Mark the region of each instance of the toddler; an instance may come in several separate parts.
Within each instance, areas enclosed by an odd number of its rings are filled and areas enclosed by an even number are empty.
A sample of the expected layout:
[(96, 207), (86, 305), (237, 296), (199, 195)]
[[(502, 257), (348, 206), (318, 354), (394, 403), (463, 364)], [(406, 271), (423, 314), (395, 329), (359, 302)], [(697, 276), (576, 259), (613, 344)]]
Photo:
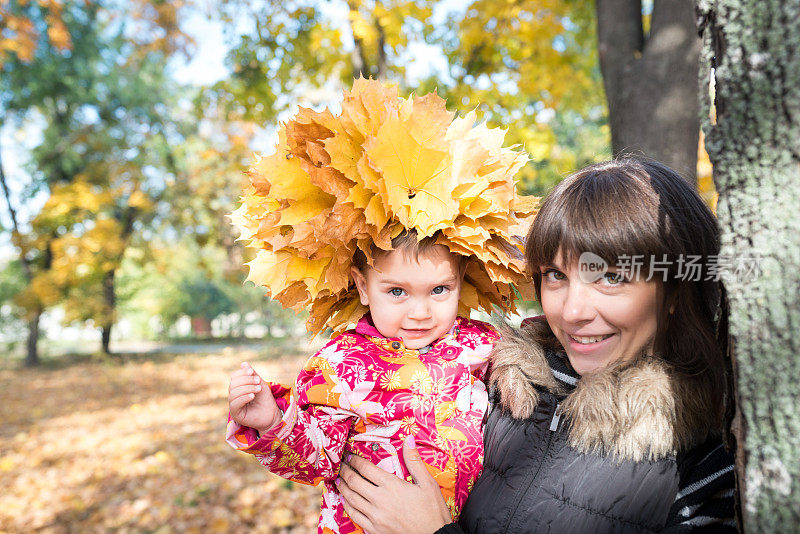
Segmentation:
[[(250, 171), (251, 186), (233, 219), (259, 253), (250, 265), (250, 278), (266, 286), (285, 305), (311, 304), (310, 331), (358, 319), (355, 327), (339, 334), (308, 360), (292, 388), (266, 382), (245, 362), (230, 379), (227, 440), (233, 447), (253, 455), (273, 473), (301, 483), (324, 484), (319, 532), (364, 532), (347, 515), (334, 482), (341, 462), (349, 454), (361, 455), (392, 474), (412, 480), (402, 460), (402, 443), (413, 438), (423, 462), (439, 484), (455, 520), (483, 466), (482, 423), (488, 402), (484, 382), (489, 354), (497, 335), (489, 325), (467, 318), (470, 308), (498, 306), (504, 310), (513, 309), (513, 283), (524, 289), (527, 283), (511, 228), (527, 224), (534, 211), (515, 193), (511, 179), (522, 155), (499, 146), (503, 139), (490, 130), (472, 127), (474, 116), (453, 120), (436, 94), (403, 101), (378, 82), (357, 80), (352, 92), (346, 95), (341, 118), (306, 110), (282, 129), (278, 157)], [(406, 179), (399, 206), (392, 206), (392, 163), (419, 168), (426, 144), (443, 155), (423, 180)], [(433, 188), (448, 190), (454, 207), (445, 224), (431, 219)], [(389, 162), (378, 148), (386, 139), (393, 148), (401, 147), (405, 133), (423, 148)], [(471, 145), (479, 155), (468, 174), (454, 176), (455, 155)], [(323, 194), (330, 206), (311, 219), (288, 225), (286, 215), (305, 206), (313, 214)], [(351, 181), (349, 193), (338, 190), (330, 182), (316, 179), (324, 171), (330, 180)], [(349, 233), (335, 216), (338, 210), (364, 222), (348, 220)], [(414, 211), (415, 198), (427, 196), (429, 212)], [(286, 177), (298, 188), (318, 188), (320, 192), (293, 194)], [(339, 152), (343, 145), (355, 153), (345, 160)], [(472, 208), (472, 219), (455, 219)], [(502, 208), (491, 204), (505, 194)], [(358, 189), (379, 185), (365, 195)], [(302, 265), (302, 272), (293, 279), (295, 266)], [(307, 275), (315, 264), (319, 274)]]

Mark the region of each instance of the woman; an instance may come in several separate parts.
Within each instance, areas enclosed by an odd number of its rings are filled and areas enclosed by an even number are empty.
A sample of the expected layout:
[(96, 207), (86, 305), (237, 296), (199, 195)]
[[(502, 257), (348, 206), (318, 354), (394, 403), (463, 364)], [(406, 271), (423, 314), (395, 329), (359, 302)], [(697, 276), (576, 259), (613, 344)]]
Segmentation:
[(723, 348), (727, 334), (720, 305), (725, 300), (711, 264), (720, 249), (714, 216), (691, 187), (670, 169), (656, 162), (628, 159), (590, 166), (562, 181), (544, 202), (526, 241), (526, 256), (545, 317), (526, 321), (519, 330), (506, 332), (493, 357), (491, 383), (494, 406), (486, 422), (484, 470), (465, 505), (458, 524), (451, 523), (440, 496), (409, 449), (406, 460), (417, 484), (397, 480), (357, 457), (340, 471), (340, 488), (353, 519), (370, 532), (512, 532), (568, 532), (735, 531), (733, 459), (721, 443), (725, 406), (725, 367)]

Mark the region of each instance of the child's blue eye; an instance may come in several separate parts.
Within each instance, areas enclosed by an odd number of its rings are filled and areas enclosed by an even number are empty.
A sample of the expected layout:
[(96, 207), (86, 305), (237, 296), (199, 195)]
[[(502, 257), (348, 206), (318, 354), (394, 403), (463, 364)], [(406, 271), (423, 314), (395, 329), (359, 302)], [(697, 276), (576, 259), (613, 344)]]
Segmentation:
[(449, 289), (447, 286), (439, 285), (441, 286), (436, 286), (431, 292), (435, 295), (440, 295), (445, 293)]
[(398, 297), (402, 296), (404, 292), (401, 288), (393, 288), (389, 290), (389, 294), (393, 296)]

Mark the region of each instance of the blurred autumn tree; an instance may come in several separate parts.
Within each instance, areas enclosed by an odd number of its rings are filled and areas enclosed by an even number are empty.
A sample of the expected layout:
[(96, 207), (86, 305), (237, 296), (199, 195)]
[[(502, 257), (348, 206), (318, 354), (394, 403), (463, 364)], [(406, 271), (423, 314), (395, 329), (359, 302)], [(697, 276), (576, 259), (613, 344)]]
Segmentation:
[(5, 197), (13, 222), (13, 236), (28, 284), (15, 298), (30, 317), (26, 365), (37, 364), (38, 321), (45, 308), (63, 301), (68, 320), (91, 319), (102, 328), (102, 349), (107, 352), (116, 308), (115, 277), (126, 249), (157, 215), (159, 200), (176, 173), (170, 144), (181, 141), (180, 126), (173, 120), (174, 94), (165, 66), (169, 56), (187, 44), (176, 23), (175, 7), (133, 2), (128, 7), (142, 7), (126, 24), (101, 2), (5, 2), (0, 90), (0, 125), (12, 121), (19, 127), (31, 127), (27, 119), (40, 127), (43, 140), (31, 151), (27, 167), (32, 180), (23, 194), (22, 203), (42, 192), (51, 194), (42, 210), (23, 228), (2, 174)]
[[(32, 131), (43, 138), (29, 154), (26, 169), (31, 179), (21, 194), (7, 191), (0, 146), (0, 174), (19, 268), (26, 283), (15, 297), (16, 309), (26, 310), (29, 364), (36, 361), (39, 316), (50, 306), (64, 306), (67, 320), (90, 321), (101, 329), (102, 347), (107, 351), (118, 308), (144, 290), (137, 276), (166, 251), (182, 250), (182, 239), (222, 251), (220, 270), (202, 270), (218, 284), (240, 285), (244, 255), (225, 216), (234, 208), (253, 152), (267, 151), (273, 126), (297, 106), (332, 105), (358, 73), (399, 83), (402, 93), (438, 91), (461, 114), (476, 108), (490, 125), (508, 128), (507, 143), (522, 143), (533, 159), (521, 172), (521, 188), (542, 195), (567, 172), (609, 155), (609, 128), (601, 74), (597, 59), (598, 34), (595, 23), (603, 5), (572, 0), (473, 1), (465, 5), (443, 0), (297, 0), (254, 2), (223, 0), (207, 5), (209, 19), (223, 26), (227, 38), (229, 75), (207, 87), (182, 87), (173, 79), (173, 59), (189, 57), (193, 46), (180, 25), (200, 3), (138, 0), (0, 0), (0, 125), (11, 125), (24, 135)], [(653, 43), (657, 11), (634, 1), (644, 42)], [(164, 297), (182, 283), (164, 276), (161, 283), (178, 285), (154, 294)], [(247, 292), (242, 292), (236, 310), (252, 307)], [(38, 214), (22, 207), (45, 200)], [(648, 45), (631, 53), (649, 57)]]
[(234, 45), (226, 58), (233, 74), (210, 89), (219, 106), (264, 126), (295, 105), (317, 106), (335, 101), (342, 89), (351, 87), (353, 77), (361, 74), (397, 82), (403, 91), (429, 92), (434, 89), (462, 114), (478, 106), (491, 125), (509, 128), (507, 142), (524, 144), (534, 160), (522, 173), (523, 187), (532, 192), (542, 193), (567, 171), (609, 155), (602, 86), (596, 60), (596, 41), (593, 6), (576, 0), (526, 0), (514, 3), (477, 0), (463, 9), (449, 2), (422, 0), (308, 2), (301, 0), (255, 3), (238, 0), (225, 0), (212, 16), (220, 16)]
[[(71, 56), (74, 44), (64, 19), (63, 6), (60, 2), (42, 2), (18, 3), (2, 2), (0, 62), (0, 127), (12, 121), (21, 121), (41, 107), (49, 106), (56, 114), (59, 121), (65, 121), (68, 109), (52, 98), (45, 102), (47, 96), (57, 96), (55, 85), (62, 82), (53, 76), (58, 73), (51, 58)], [(34, 291), (34, 284), (49, 272), (52, 264), (52, 242), (57, 236), (52, 231), (26, 232), (17, 216), (18, 207), (12, 199), (2, 163), (2, 153), (0, 153), (0, 177), (7, 206), (12, 223), (12, 242), (19, 250), (19, 260), (27, 285), (17, 295), (19, 305), (25, 310), (28, 321), (27, 366), (38, 363), (37, 343), (40, 317), (46, 307), (54, 301), (54, 291), (45, 284), (38, 284), (44, 291)], [(82, 38), (92, 39), (90, 29), (78, 35), (78, 50), (82, 52), (92, 49)], [(29, 185), (21, 203), (35, 195), (44, 184), (38, 182)], [(54, 176), (53, 182), (60, 179)]]
[(454, 83), (449, 90), (456, 101), (467, 107), (479, 103), (499, 125), (509, 128), (509, 140), (522, 143), (532, 156), (532, 163), (523, 175), (523, 186), (531, 192), (543, 194), (566, 174), (589, 163), (609, 156), (607, 119), (599, 70), (597, 63), (595, 21), (591, 3), (572, 0), (526, 0), (519, 2), (495, 2), (491, 0), (478, 0), (469, 5), (463, 15), (452, 20), (451, 39), (447, 40), (446, 52)]
[(19, 333), (24, 331), (25, 325), (21, 319), (24, 315), (24, 311), (19, 309), (13, 302), (14, 297), (24, 289), (26, 281), (20, 261), (17, 259), (6, 263), (0, 271), (0, 336), (6, 340), (12, 345), (19, 337)]
[(179, 161), (181, 166), (183, 179), (175, 183), (167, 193), (170, 209), (169, 217), (165, 220), (173, 231), (192, 238), (199, 246), (216, 245), (226, 251), (220, 275), (232, 282), (242, 283), (242, 247), (235, 242), (236, 237), (227, 216), (231, 212), (243, 189), (246, 169), (252, 161), (253, 153), (251, 146), (260, 128), (237, 110), (226, 106), (214, 98), (215, 92), (204, 88), (195, 93), (192, 104), (193, 120), (202, 126), (193, 132), (180, 147)]

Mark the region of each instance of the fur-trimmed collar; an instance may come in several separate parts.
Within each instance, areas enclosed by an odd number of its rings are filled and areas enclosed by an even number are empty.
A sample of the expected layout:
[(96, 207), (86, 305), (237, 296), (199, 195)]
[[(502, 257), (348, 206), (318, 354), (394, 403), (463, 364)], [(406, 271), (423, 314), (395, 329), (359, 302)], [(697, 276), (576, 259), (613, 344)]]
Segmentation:
[(560, 406), (569, 426), (569, 444), (581, 452), (592, 452), (617, 458), (636, 461), (666, 458), (702, 443), (708, 436), (719, 432), (721, 417), (714, 408), (715, 393), (703, 377), (689, 378), (675, 372), (665, 363), (655, 358), (642, 358), (624, 365), (615, 365), (581, 377), (574, 389), (554, 378), (544, 350), (534, 339), (535, 325), (527, 324), (518, 329), (504, 328), (493, 352), (490, 380), (499, 393), (501, 405), (516, 419), (525, 419), (531, 416), (539, 400), (539, 387), (564, 398)]

